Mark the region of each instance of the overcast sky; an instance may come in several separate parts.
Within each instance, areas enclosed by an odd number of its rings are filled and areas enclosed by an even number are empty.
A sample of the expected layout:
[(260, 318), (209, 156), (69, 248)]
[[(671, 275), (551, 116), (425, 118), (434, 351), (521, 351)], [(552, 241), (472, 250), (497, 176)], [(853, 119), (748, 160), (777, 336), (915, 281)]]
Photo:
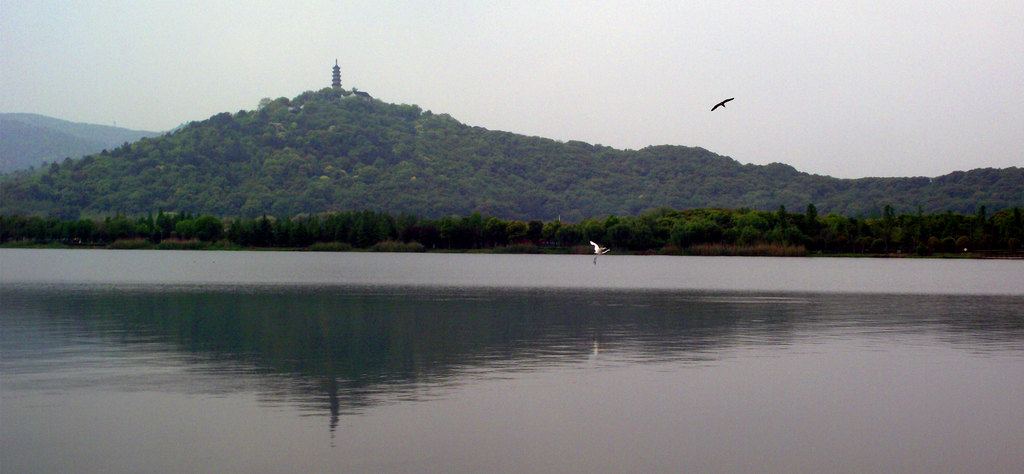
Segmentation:
[[(0, 0), (0, 112), (31, 112), (74, 121), (160, 131), (219, 113), (254, 109), (261, 98), (288, 97), (329, 86), (335, 58), (341, 67), (343, 87), (361, 89), (386, 102), (416, 104), (435, 113), (448, 113), (463, 123), (497, 130), (632, 149), (661, 144), (699, 146), (748, 164), (783, 162), (807, 172), (848, 178), (871, 176), (932, 176), (981, 167), (1024, 166), (1024, 3), (1020, 1), (665, 1), (303, 1), (104, 1)], [(735, 96), (725, 109), (709, 110), (714, 103)]]

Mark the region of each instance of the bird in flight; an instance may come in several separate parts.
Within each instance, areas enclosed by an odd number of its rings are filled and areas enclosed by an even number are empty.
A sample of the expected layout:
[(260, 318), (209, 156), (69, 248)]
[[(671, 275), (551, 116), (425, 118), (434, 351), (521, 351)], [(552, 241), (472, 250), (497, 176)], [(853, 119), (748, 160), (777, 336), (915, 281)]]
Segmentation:
[(601, 255), (610, 251), (610, 249), (603, 247), (596, 243), (590, 240), (590, 244), (594, 246), (595, 256), (593, 262), (596, 266), (597, 257)]
[(734, 98), (729, 98), (720, 102), (713, 106), (714, 107), (710, 110), (713, 111), (720, 107), (725, 108), (725, 104), (730, 101), (734, 100)]

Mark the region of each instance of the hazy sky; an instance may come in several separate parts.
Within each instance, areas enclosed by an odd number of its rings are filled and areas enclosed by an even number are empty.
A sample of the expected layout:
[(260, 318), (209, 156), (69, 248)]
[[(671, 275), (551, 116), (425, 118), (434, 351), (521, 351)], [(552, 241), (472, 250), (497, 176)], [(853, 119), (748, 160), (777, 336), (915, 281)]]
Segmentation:
[[(416, 104), (435, 113), (447, 113), (464, 123), (498, 130), (633, 149), (662, 144), (699, 146), (746, 163), (784, 162), (806, 172), (843, 177), (886, 176), (931, 176), (980, 167), (1024, 166), (1024, 1), (948, 1), (535, 1), (501, 2), (440, 0), (422, 1), (104, 1), (0, 0), (0, 112), (32, 112), (69, 120), (160, 131), (222, 112), (254, 109), (262, 97), (289, 97), (328, 86), (336, 57), (341, 67), (344, 88), (357, 87), (386, 102)], [(725, 109), (709, 112), (712, 104), (735, 96)]]

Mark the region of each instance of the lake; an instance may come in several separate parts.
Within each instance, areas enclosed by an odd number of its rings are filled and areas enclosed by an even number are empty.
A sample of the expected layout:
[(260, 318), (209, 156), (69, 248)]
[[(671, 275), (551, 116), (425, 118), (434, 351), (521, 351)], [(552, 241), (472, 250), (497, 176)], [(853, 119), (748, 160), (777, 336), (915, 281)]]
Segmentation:
[(1024, 454), (1024, 261), (983, 260), (605, 256), (523, 255), (47, 250), (0, 249), (0, 472), (1019, 472)]

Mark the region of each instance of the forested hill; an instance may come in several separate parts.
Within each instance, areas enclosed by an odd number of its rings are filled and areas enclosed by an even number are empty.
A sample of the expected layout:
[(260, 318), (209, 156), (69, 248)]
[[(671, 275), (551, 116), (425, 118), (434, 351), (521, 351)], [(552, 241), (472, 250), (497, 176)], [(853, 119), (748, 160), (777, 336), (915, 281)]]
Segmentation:
[(219, 114), (163, 136), (148, 138), (103, 153), (65, 161), (35, 173), (3, 177), (1, 214), (51, 215), (66, 218), (114, 214), (142, 214), (160, 209), (226, 216), (283, 216), (341, 210), (375, 210), (431, 217), (474, 213), (511, 219), (575, 220), (604, 215), (636, 215), (652, 208), (743, 207), (761, 210), (802, 209), (812, 202), (821, 213), (834, 212), (850, 216), (880, 215), (884, 206), (892, 205), (896, 212), (973, 212), (982, 204), (992, 211), (1024, 204), (1024, 168), (971, 170), (933, 178), (869, 178), (850, 180), (801, 173), (786, 164), (746, 165), (700, 148), (659, 145), (638, 150), (621, 150), (572, 141), (564, 142), (467, 126), (444, 114), (425, 112), (415, 105), (395, 105), (333, 88), (262, 103), (258, 110)]
[(141, 131), (109, 126), (71, 122), (35, 114), (19, 113), (0, 113), (0, 172), (8, 172), (42, 165), (44, 163), (62, 160), (66, 157), (75, 158), (99, 152), (104, 149), (112, 149), (126, 142), (133, 142), (144, 137), (157, 136), (156, 132)]

